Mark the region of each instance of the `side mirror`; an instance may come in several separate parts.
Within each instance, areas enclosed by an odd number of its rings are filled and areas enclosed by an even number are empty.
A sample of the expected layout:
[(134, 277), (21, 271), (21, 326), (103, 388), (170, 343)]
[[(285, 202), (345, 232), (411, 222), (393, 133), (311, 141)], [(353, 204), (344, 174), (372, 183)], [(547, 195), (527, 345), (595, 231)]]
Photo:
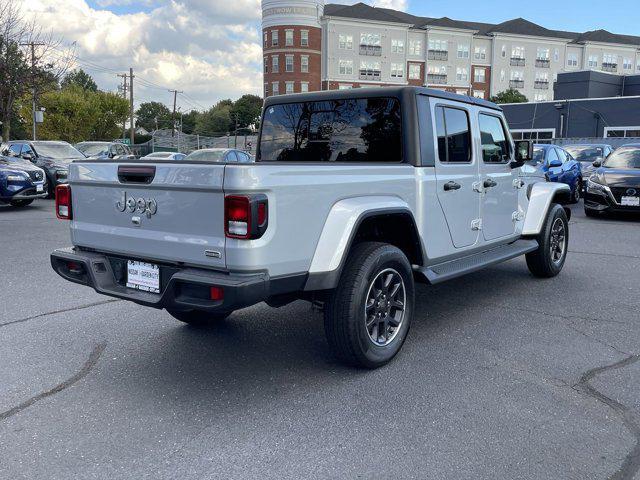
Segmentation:
[(529, 140), (519, 140), (515, 142), (515, 160), (510, 163), (510, 168), (518, 168), (522, 167), (525, 163), (533, 159), (533, 142)]
[(602, 160), (596, 160), (591, 164), (596, 168), (598, 168), (602, 166)]
[(551, 160), (548, 165), (551, 168), (561, 167), (562, 166), (562, 162), (561, 161), (556, 159), (557, 160)]

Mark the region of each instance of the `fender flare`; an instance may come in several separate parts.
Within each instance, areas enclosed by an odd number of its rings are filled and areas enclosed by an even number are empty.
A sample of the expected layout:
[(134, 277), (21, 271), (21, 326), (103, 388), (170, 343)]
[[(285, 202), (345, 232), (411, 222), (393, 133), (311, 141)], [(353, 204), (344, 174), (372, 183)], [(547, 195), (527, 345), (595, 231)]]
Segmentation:
[(539, 234), (549, 211), (551, 205), (558, 196), (569, 197), (571, 193), (570, 187), (564, 183), (546, 182), (538, 182), (531, 185), (528, 194), (529, 202), (523, 226), (522, 236), (534, 236)]
[(325, 222), (310, 265), (308, 278), (304, 290), (325, 290), (335, 288), (354, 237), (359, 227), (364, 220), (373, 216), (399, 213), (408, 214), (415, 225), (415, 220), (411, 209), (405, 201), (395, 196), (364, 196), (340, 200), (334, 204), (329, 213)]

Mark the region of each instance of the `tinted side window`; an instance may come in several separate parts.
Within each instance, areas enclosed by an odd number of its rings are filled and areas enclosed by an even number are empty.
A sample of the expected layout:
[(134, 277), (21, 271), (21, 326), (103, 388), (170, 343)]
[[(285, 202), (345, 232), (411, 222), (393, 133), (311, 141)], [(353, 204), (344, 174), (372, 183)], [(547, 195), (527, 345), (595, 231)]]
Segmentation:
[(333, 162), (391, 162), (396, 163), (402, 161), (401, 113), (400, 102), (394, 98), (369, 98), (367, 99), (343, 99), (275, 105), (266, 109), (262, 125), (261, 139), (256, 161)]
[(504, 163), (509, 161), (510, 157), (510, 145), (507, 139), (502, 121), (497, 117), (484, 114), (480, 114), (479, 119), (483, 161), (487, 163)]
[(439, 158), (441, 162), (462, 163), (471, 161), (471, 137), (468, 113), (461, 109), (445, 107), (436, 107), (436, 127), (438, 138), (438, 144)]
[(225, 161), (230, 162), (237, 162), (238, 160), (237, 155), (236, 157), (236, 152), (232, 151), (229, 151), (226, 156)]
[(22, 145), (20, 144), (13, 144), (9, 146), (9, 151), (13, 156), (17, 156), (21, 153), (20, 152)]
[(569, 159), (563, 149), (556, 149), (557, 154), (559, 159), (564, 163), (569, 160)]
[(21, 155), (28, 154), (29, 154), (33, 155), (33, 151), (30, 145), (26, 144), (24, 144), (22, 149), (21, 151)]

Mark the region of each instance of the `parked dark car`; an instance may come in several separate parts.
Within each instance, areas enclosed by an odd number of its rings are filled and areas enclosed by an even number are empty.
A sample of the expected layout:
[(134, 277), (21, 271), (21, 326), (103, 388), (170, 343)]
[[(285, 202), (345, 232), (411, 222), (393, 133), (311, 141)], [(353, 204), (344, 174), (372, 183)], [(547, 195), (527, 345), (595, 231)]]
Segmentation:
[(227, 162), (232, 163), (249, 163), (255, 161), (253, 157), (244, 151), (234, 149), (218, 148), (211, 148), (207, 149), (202, 149), (194, 151), (186, 156), (185, 160), (192, 161), (216, 162), (225, 163)]
[(6, 155), (14, 157), (18, 157), (31, 162), (45, 171), (48, 187), (49, 197), (55, 196), (55, 186), (67, 183), (68, 171), (68, 166), (73, 160), (82, 159), (86, 159), (86, 156), (75, 148), (70, 143), (59, 141), (24, 141), (17, 140), (7, 142)]
[(563, 149), (555, 145), (543, 144), (535, 144), (533, 158), (531, 163), (545, 175), (549, 181), (563, 183), (569, 185), (571, 192), (572, 203), (576, 203), (580, 200), (583, 188), (583, 178), (580, 163), (577, 161)]
[(12, 157), (0, 156), (0, 203), (5, 204), (10, 204), (16, 207), (23, 207), (28, 205), (38, 198), (43, 198), (47, 196), (47, 188), (44, 170), (18, 158)]
[[(567, 145), (563, 147), (571, 156), (581, 164), (581, 167), (583, 179), (587, 179), (594, 173), (596, 170), (592, 163), (598, 161), (603, 162), (614, 150), (614, 148), (607, 144), (585, 144), (583, 145)], [(586, 189), (586, 180), (582, 183)]]
[(640, 213), (640, 144), (632, 144), (619, 147), (603, 162), (594, 161), (595, 173), (588, 179), (585, 197), (584, 207), (586, 215), (595, 216), (604, 212), (635, 212)]
[(80, 142), (74, 146), (87, 157), (93, 159), (111, 160), (132, 159), (136, 158), (127, 145), (117, 142), (99, 142), (90, 141), (86, 142)]

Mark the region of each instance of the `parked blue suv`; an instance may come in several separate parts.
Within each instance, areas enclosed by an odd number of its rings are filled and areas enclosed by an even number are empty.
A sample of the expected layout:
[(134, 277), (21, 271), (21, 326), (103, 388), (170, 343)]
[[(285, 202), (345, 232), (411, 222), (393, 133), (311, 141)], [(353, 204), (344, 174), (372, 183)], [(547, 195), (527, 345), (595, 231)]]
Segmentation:
[(0, 204), (10, 204), (16, 207), (23, 207), (29, 205), (37, 198), (43, 198), (47, 196), (47, 185), (45, 173), (42, 169), (22, 160), (10, 157), (0, 156)]
[(571, 190), (572, 198), (572, 203), (576, 203), (580, 200), (583, 189), (583, 179), (580, 161), (576, 161), (570, 154), (560, 147), (554, 145), (544, 144), (535, 144), (532, 165), (545, 174), (546, 178), (550, 181), (568, 184)]

